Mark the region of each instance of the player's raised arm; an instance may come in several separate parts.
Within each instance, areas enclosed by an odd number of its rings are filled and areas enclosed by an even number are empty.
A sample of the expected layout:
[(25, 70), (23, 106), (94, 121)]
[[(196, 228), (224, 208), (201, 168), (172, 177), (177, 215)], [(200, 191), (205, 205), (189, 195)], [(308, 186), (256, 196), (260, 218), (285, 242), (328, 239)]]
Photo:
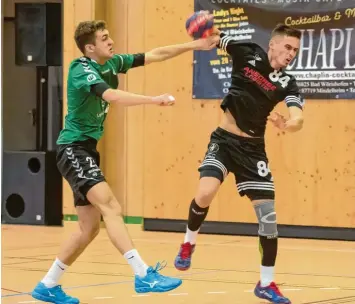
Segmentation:
[(149, 64), (155, 62), (160, 62), (175, 57), (188, 51), (197, 50), (210, 50), (214, 48), (218, 44), (220, 37), (211, 31), (213, 24), (213, 15), (206, 12), (198, 12), (189, 17), (186, 24), (186, 29), (189, 36), (195, 40), (187, 43), (158, 47), (149, 51), (145, 55), (145, 64)]
[(236, 56), (240, 54), (240, 46), (244, 45), (247, 42), (245, 41), (241, 41), (237, 40), (232, 36), (231, 36), (224, 32), (217, 30), (218, 32), (220, 40), (218, 44), (217, 43), (217, 47), (225, 51), (230, 55), (233, 56), (233, 55)]
[(145, 63), (146, 65), (151, 63), (164, 61), (175, 57), (184, 53), (188, 51), (199, 50), (210, 50), (216, 46), (220, 38), (216, 36), (210, 36), (210, 37), (198, 39), (193, 41), (181, 44), (172, 45), (155, 48), (145, 53)]

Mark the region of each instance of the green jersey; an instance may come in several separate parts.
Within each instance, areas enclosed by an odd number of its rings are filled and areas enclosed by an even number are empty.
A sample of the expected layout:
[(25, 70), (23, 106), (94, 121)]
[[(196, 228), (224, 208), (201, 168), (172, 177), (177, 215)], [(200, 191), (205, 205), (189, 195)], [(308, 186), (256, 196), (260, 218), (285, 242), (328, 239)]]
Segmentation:
[(91, 138), (98, 140), (102, 137), (104, 128), (103, 125), (109, 109), (109, 103), (104, 100), (91, 91), (91, 85), (98, 84), (104, 82), (113, 89), (118, 89), (118, 73), (126, 73), (132, 66), (134, 59), (134, 55), (115, 55), (103, 65), (98, 64), (97, 62), (86, 57), (82, 57), (74, 60), (70, 64), (67, 83), (67, 98), (68, 112), (65, 118), (64, 128), (61, 132), (56, 144), (65, 144), (72, 143), (76, 141), (82, 141)]

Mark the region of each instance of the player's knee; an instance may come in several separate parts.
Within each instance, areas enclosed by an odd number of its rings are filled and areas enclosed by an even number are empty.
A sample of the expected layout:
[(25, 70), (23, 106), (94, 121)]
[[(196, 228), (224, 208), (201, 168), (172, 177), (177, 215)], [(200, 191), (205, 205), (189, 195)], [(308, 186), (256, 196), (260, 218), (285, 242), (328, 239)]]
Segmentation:
[(218, 186), (212, 185), (207, 185), (203, 186), (200, 186), (195, 197), (195, 200), (196, 202), (201, 208), (205, 208), (209, 207), (215, 195), (218, 190)]
[(119, 203), (115, 197), (112, 191), (106, 182), (101, 182), (96, 184), (88, 191), (86, 195), (89, 202), (97, 208), (100, 212), (103, 217), (111, 216), (122, 215), (122, 209)]
[(122, 210), (121, 206), (117, 200), (113, 195), (109, 195), (101, 202), (99, 207), (102, 215), (103, 217), (112, 216), (122, 216)]
[(259, 225), (259, 232), (258, 230), (259, 235), (264, 236), (270, 238), (274, 238), (278, 236), (277, 225), (276, 215), (275, 208), (275, 204), (273, 200), (266, 200), (254, 204), (255, 211), (258, 219)]
[(206, 190), (201, 190), (203, 191), (198, 191), (197, 195), (195, 196), (195, 200), (198, 206), (202, 208), (206, 208), (209, 207), (212, 201), (213, 197), (210, 192)]

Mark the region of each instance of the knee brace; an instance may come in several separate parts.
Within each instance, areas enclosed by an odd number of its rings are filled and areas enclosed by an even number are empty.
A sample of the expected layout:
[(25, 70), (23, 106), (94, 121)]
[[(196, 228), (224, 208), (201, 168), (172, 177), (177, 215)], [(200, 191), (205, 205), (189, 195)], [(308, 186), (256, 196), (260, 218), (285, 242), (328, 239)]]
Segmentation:
[(276, 214), (274, 205), (274, 201), (267, 201), (259, 204), (255, 205), (254, 206), (255, 211), (258, 218), (259, 224), (259, 229), (258, 234), (262, 236), (264, 236), (268, 238), (276, 238), (278, 235), (276, 218)]

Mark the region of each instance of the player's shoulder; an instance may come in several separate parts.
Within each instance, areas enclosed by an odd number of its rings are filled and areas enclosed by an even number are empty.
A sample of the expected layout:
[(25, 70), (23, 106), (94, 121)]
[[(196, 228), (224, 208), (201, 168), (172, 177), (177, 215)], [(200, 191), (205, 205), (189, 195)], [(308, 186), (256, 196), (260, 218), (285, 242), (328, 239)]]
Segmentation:
[(83, 68), (89, 66), (94, 66), (94, 62), (96, 61), (91, 60), (91, 59), (84, 56), (77, 58), (73, 60), (72, 59), (71, 66), (75, 67), (79, 67)]
[(119, 65), (119, 66), (121, 65), (123, 66), (127, 60), (133, 60), (133, 55), (131, 54), (124, 54), (116, 53), (107, 61), (112, 62), (113, 62)]
[(83, 56), (83, 57), (76, 58), (73, 60), (71, 62), (69, 66), (69, 71), (70, 75), (72, 73), (96, 73), (92, 62), (91, 59), (88, 58)]
[(287, 79), (287, 85), (284, 89), (285, 93), (287, 94), (294, 95), (298, 95), (299, 93), (299, 88), (297, 82), (296, 77), (290, 73), (288, 73), (285, 69), (281, 78)]
[(238, 44), (245, 47), (252, 49), (260, 49), (264, 50), (263, 49), (260, 45), (253, 41), (239, 41)]
[(289, 78), (289, 84), (296, 85), (297, 82), (295, 76), (287, 71), (288, 70), (284, 70), (283, 72), (284, 76), (288, 76)]
[(257, 47), (258, 45), (258, 44), (251, 40), (245, 39), (241, 39), (237, 37), (239, 36), (230, 35), (229, 33), (225, 32), (222, 31), (220, 35), (220, 39), (223, 41), (227, 42), (227, 44), (230, 43), (236, 44), (239, 46), (252, 47)]
[(239, 47), (243, 48), (246, 52), (254, 53), (258, 53), (258, 54), (263, 56), (268, 53), (264, 50), (262, 46), (261, 46), (257, 43), (253, 41), (238, 41), (237, 43)]

